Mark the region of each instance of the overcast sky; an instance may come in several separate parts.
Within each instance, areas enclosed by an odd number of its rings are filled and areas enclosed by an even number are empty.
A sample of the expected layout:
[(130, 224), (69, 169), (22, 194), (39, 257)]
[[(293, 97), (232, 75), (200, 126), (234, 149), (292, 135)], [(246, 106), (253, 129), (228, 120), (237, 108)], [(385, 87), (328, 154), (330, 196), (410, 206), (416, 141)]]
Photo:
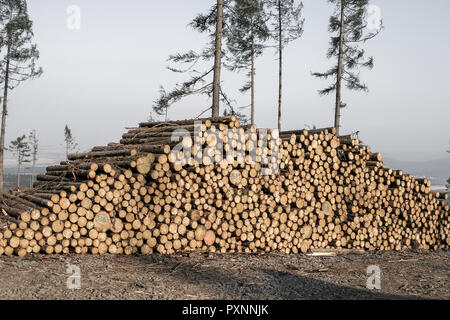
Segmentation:
[[(34, 23), (35, 40), (41, 53), (40, 64), (45, 71), (41, 78), (23, 84), (10, 93), (6, 142), (33, 129), (39, 133), (42, 153), (63, 152), (63, 128), (68, 123), (82, 151), (119, 139), (125, 128), (146, 120), (161, 84), (170, 89), (176, 82), (185, 79), (184, 75), (174, 74), (166, 69), (168, 54), (202, 48), (206, 38), (186, 26), (195, 15), (208, 9), (214, 0), (119, 1), (101, 0), (29, 0), (29, 12)], [(450, 18), (450, 0), (421, 1), (415, 0), (379, 0), (370, 2), (380, 7), (385, 27), (383, 32), (365, 45), (366, 53), (375, 57), (375, 69), (361, 73), (362, 80), (369, 86), (369, 94), (343, 91), (343, 100), (349, 104), (342, 117), (343, 132), (360, 131), (360, 138), (374, 150), (400, 160), (423, 160), (448, 157), (450, 130)], [(321, 97), (316, 93), (328, 83), (312, 77), (311, 71), (324, 71), (333, 64), (325, 56), (329, 41), (328, 20), (333, 8), (324, 0), (304, 0), (305, 31), (303, 37), (289, 46), (285, 53), (284, 99), (283, 122), (284, 129), (296, 129), (311, 125), (322, 127), (332, 126), (334, 117), (333, 96)], [(268, 48), (264, 57), (257, 59), (256, 94), (256, 124), (261, 127), (277, 127), (277, 63), (274, 51)], [(169, 111), (169, 118), (174, 119), (194, 118), (211, 103), (206, 97), (190, 97), (175, 105)], [(249, 104), (249, 96), (240, 94), (237, 89), (243, 80), (242, 76), (224, 72), (223, 87), (242, 105)], [(67, 26), (67, 7), (75, 5), (81, 9), (81, 30), (70, 30)]]

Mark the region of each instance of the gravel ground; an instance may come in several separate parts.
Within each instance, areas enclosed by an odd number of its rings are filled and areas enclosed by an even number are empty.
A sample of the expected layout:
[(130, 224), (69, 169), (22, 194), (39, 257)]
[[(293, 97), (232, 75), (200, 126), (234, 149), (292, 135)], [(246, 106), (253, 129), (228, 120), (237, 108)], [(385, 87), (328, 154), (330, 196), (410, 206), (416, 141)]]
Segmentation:
[[(152, 255), (146, 256), (97, 256), (85, 255), (51, 256), (36, 255), (23, 258), (1, 256), (0, 261), (0, 299), (204, 299), (236, 300), (245, 299), (450, 299), (450, 255), (449, 251), (427, 252), (409, 250), (400, 252), (368, 253), (357, 255), (330, 257), (311, 257), (303, 255), (287, 255), (274, 253), (262, 255), (193, 253), (171, 256)], [(381, 271), (381, 289), (368, 290), (366, 286), (368, 265), (377, 265)], [(79, 266), (81, 274), (81, 289), (67, 289), (67, 282), (70, 275), (67, 270), (69, 264)]]

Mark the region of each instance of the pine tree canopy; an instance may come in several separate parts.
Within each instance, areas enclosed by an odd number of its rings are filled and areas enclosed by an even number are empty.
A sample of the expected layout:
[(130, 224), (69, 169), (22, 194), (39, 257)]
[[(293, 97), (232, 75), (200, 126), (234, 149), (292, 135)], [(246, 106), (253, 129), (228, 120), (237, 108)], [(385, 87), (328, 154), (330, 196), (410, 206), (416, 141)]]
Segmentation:
[[(246, 78), (245, 83), (240, 87), (240, 92), (245, 93), (254, 88), (255, 64), (255, 59), (263, 54), (264, 49), (267, 47), (266, 42), (270, 37), (270, 32), (267, 23), (269, 19), (263, 0), (234, 0), (230, 3), (229, 12), (229, 18), (226, 25), (226, 43), (228, 51), (224, 65), (229, 71), (235, 72), (246, 71)], [(228, 103), (230, 111), (224, 115), (233, 114), (243, 123), (248, 123), (248, 117), (241, 112), (237, 111)], [(251, 104), (239, 108), (240, 110), (250, 107), (254, 108), (254, 97), (253, 94)]]
[[(216, 51), (216, 31), (218, 16), (218, 6), (216, 2), (206, 13), (201, 13), (194, 18), (189, 25), (192, 29), (208, 35), (209, 40), (204, 49), (199, 52), (191, 50), (185, 53), (179, 53), (169, 56), (168, 61), (173, 64), (178, 65), (175, 67), (171, 65), (167, 68), (173, 72), (181, 74), (186, 74), (190, 77), (185, 81), (177, 83), (173, 89), (168, 92), (162, 85), (160, 88), (160, 97), (154, 102), (153, 111), (158, 115), (162, 115), (167, 114), (167, 110), (171, 105), (188, 96), (197, 94), (212, 97), (215, 87), (213, 79), (213, 75), (215, 75), (215, 65), (214, 63)], [(232, 17), (233, 5), (234, 0), (223, 0), (223, 4), (222, 23), (223, 27), (221, 37), (225, 43), (231, 31), (230, 17)], [(232, 114), (238, 117), (243, 115), (236, 111), (233, 106), (234, 102), (224, 91), (222, 85), (218, 84), (218, 90), (219, 100), (225, 105), (226, 109), (223, 114)], [(228, 50), (222, 47), (220, 51), (221, 61), (226, 61)], [(218, 65), (224, 64), (222, 62)]]
[(39, 52), (36, 45), (32, 43), (33, 34), (32, 27), (32, 22), (29, 18), (27, 8), (27, 4), (25, 0), (0, 0), (0, 46), (2, 59), (0, 62), (0, 81), (4, 82), (8, 70), (8, 88), (13, 89), (22, 82), (31, 78), (39, 77), (42, 73), (42, 68), (36, 66), (36, 62), (39, 57)]
[[(374, 38), (382, 29), (382, 27), (374, 31), (368, 31), (367, 24), (367, 11), (369, 0), (329, 0), (330, 3), (336, 6), (335, 13), (330, 17), (329, 24), (329, 32), (333, 34), (330, 40), (330, 46), (327, 52), (327, 58), (330, 59), (334, 58), (338, 61), (339, 56), (340, 35), (341, 25), (341, 5), (344, 4), (344, 21), (342, 67), (342, 79), (347, 89), (367, 92), (368, 88), (359, 78), (360, 69), (365, 68), (372, 69), (374, 65), (374, 61), (373, 57), (365, 58), (365, 50), (360, 47), (360, 45), (370, 39)], [(319, 95), (327, 95), (336, 90), (337, 84), (336, 80), (338, 76), (338, 62), (326, 72), (316, 72), (312, 75), (324, 79), (333, 79), (332, 83), (327, 87), (319, 91)], [(346, 106), (343, 103), (341, 107)]]
[[(209, 68), (205, 69), (201, 62), (207, 63), (214, 60), (215, 50), (215, 39), (217, 12), (217, 5), (215, 4), (210, 8), (206, 14), (200, 14), (195, 17), (189, 25), (193, 29), (201, 33), (208, 33), (210, 40), (204, 49), (200, 52), (196, 52), (192, 50), (185, 53), (179, 53), (169, 56), (168, 61), (179, 65), (179, 67), (168, 66), (169, 70), (176, 73), (187, 73), (190, 78), (183, 82), (179, 83), (170, 91), (166, 91), (162, 85), (160, 88), (160, 95), (159, 99), (155, 101), (153, 109), (157, 115), (164, 115), (169, 107), (174, 103), (189, 95), (198, 94), (205, 94), (211, 97), (213, 89), (213, 83), (211, 78), (214, 68), (212, 62)], [(226, 9), (224, 11), (224, 22), (227, 18)], [(226, 96), (222, 92), (222, 100), (227, 100)]]
[(9, 146), (8, 150), (18, 157), (18, 161), (19, 165), (26, 162), (30, 162), (29, 158), (30, 156), (31, 148), (29, 144), (26, 140), (26, 137), (27, 136), (23, 135), (10, 142), (10, 146)]
[(32, 130), (29, 134), (28, 138), (31, 146), (32, 150), (33, 161), (35, 162), (37, 159), (37, 155), (39, 146), (39, 142), (36, 130)]
[(76, 142), (74, 137), (73, 137), (71, 129), (66, 124), (64, 131), (64, 138), (66, 145), (66, 153), (71, 150), (72, 150), (76, 149), (78, 145)]
[(252, 56), (260, 56), (266, 46), (265, 41), (269, 39), (270, 34), (267, 22), (269, 18), (265, 11), (263, 0), (233, 0), (234, 4), (230, 19), (227, 41), (227, 46), (230, 53), (226, 66), (232, 71), (243, 69), (249, 70)]
[(291, 42), (301, 37), (303, 33), (304, 19), (302, 17), (303, 3), (296, 0), (265, 0), (266, 5), (270, 9), (269, 14), (271, 18), (271, 34), (274, 40), (278, 43), (280, 39), (280, 30), (281, 32), (281, 41), (282, 49)]

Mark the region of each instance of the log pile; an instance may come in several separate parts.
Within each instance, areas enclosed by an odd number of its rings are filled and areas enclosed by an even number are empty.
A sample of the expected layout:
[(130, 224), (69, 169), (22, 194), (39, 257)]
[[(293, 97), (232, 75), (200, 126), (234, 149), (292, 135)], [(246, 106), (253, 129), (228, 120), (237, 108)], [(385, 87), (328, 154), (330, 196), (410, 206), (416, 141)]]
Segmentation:
[(242, 125), (233, 116), (166, 122), (145, 122), (125, 133), (119, 143), (95, 147), (88, 153), (69, 155), (68, 160), (47, 168), (46, 174), (37, 176), (37, 181), (30, 192), (7, 192), (0, 200), (0, 254), (25, 256), (30, 253), (150, 254), (154, 252), (169, 254), (185, 250), (205, 250), (223, 252), (260, 252), (277, 250), (287, 253), (307, 252), (311, 250), (332, 248), (376, 250), (397, 250), (413, 247), (435, 250), (449, 247), (449, 206), (444, 203), (447, 195), (431, 192), (429, 180), (415, 178), (398, 170), (387, 169), (379, 155), (350, 135), (337, 137), (333, 128), (279, 132)]

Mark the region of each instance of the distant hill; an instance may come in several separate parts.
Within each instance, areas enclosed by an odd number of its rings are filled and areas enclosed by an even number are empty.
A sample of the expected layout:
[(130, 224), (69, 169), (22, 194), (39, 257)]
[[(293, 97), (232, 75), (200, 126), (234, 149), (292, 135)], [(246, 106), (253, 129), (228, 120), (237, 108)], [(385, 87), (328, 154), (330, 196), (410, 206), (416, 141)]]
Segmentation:
[(398, 169), (402, 170), (406, 173), (410, 174), (416, 177), (420, 177), (429, 179), (433, 185), (438, 186), (446, 186), (446, 181), (450, 176), (450, 157), (445, 158), (427, 161), (405, 161), (397, 160), (390, 158), (382, 158), (387, 167), (394, 169)]

